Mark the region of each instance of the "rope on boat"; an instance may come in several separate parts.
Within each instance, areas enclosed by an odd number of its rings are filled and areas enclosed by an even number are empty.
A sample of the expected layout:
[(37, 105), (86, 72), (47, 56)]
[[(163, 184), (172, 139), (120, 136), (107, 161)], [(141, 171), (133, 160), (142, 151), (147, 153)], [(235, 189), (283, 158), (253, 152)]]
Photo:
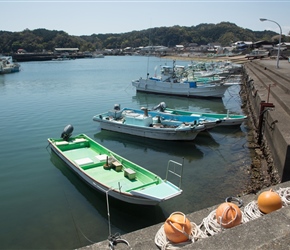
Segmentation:
[[(208, 216), (204, 218), (200, 225), (197, 225), (191, 221), (192, 229), (190, 240), (181, 243), (175, 244), (168, 240), (165, 233), (163, 224), (160, 229), (159, 229), (155, 236), (155, 244), (162, 250), (174, 250), (179, 248), (193, 243), (200, 239), (206, 238), (222, 232), (223, 230), (227, 230), (227, 228), (223, 228), (217, 221), (216, 216), (216, 210), (213, 210)], [(243, 210), (241, 208), (242, 218), (242, 224), (247, 223), (247, 222), (261, 217), (266, 215), (260, 211), (257, 204), (256, 199), (246, 205)], [(290, 205), (290, 187), (285, 188), (280, 188), (276, 191), (280, 196), (284, 207)], [(232, 201), (239, 201), (239, 205), (243, 205), (241, 200), (237, 198), (232, 197)]]

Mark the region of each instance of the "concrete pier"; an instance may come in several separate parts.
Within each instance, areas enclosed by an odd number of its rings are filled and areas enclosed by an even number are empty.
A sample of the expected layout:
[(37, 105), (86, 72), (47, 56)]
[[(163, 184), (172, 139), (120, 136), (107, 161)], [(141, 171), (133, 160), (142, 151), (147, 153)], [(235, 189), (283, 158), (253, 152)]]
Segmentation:
[[(268, 214), (261, 217), (229, 229), (225, 229), (215, 235), (199, 239), (196, 242), (188, 244), (179, 249), (186, 249), (213, 250), (217, 249), (222, 250), (236, 249), (241, 250), (257, 249), (262, 250), (283, 250), (290, 249), (290, 206), (286, 206), (276, 211)], [(113, 248), (117, 250), (124, 249), (149, 250), (160, 249), (155, 243), (155, 236), (163, 223), (159, 224), (130, 233), (121, 236), (121, 238), (127, 240), (130, 246), (121, 243), (118, 244)], [(186, 215), (188, 219), (198, 225), (214, 210), (218, 207), (219, 203), (215, 206)], [(101, 250), (110, 249), (108, 240), (81, 248), (83, 250)], [(255, 200), (257, 200), (259, 193), (255, 195), (247, 195), (241, 198), (246, 205)], [(273, 190), (290, 187), (290, 182), (286, 182), (270, 188), (273, 188)]]
[(290, 131), (289, 127), (290, 121), (290, 63), (285, 60), (281, 60), (279, 69), (276, 68), (276, 60), (264, 59), (261, 60), (255, 60), (244, 64), (246, 73), (248, 77), (244, 87), (247, 92), (248, 104), (246, 105), (252, 109), (252, 113), (257, 119), (252, 123), (258, 129), (258, 142), (261, 146), (263, 144), (267, 146), (271, 152), (275, 167), (282, 181), (290, 181)]
[[(273, 164), (283, 182), (275, 186), (271, 187), (274, 191), (280, 188), (290, 188), (290, 154), (289, 150), (290, 140), (290, 131), (289, 127), (290, 121), (290, 63), (285, 60), (281, 60), (279, 69), (276, 68), (276, 61), (268, 59), (256, 60), (245, 62), (245, 71), (247, 75), (246, 82), (243, 87), (247, 94), (248, 102), (247, 104), (251, 109), (252, 114), (254, 118), (253, 122), (257, 130), (258, 139), (260, 144), (269, 148), (273, 159)], [(199, 239), (195, 242), (179, 248), (181, 249), (217, 249), (221, 250), (236, 249), (269, 249), (273, 250), (277, 249), (290, 249), (290, 206), (286, 206), (278, 210), (230, 229), (226, 229), (215, 235)], [(163, 223), (156, 225), (123, 235), (122, 238), (128, 241), (131, 246), (121, 243), (117, 244), (113, 249), (135, 249), (140, 250), (159, 249), (156, 245), (154, 240), (157, 233)], [(186, 215), (188, 219), (198, 225), (220, 204), (215, 206)], [(80, 249), (84, 250), (110, 249), (110, 248), (107, 240)], [(257, 200), (258, 196), (262, 191), (271, 189), (269, 187), (256, 194), (252, 194), (241, 197), (245, 205)]]

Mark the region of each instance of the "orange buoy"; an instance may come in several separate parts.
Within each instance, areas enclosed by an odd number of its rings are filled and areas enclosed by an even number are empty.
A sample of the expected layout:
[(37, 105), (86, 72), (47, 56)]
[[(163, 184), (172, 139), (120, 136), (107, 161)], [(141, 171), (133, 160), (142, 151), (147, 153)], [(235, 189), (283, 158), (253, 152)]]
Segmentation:
[(179, 243), (184, 242), (190, 239), (191, 231), (192, 231), (192, 227), (190, 222), (182, 212), (173, 212), (166, 221), (164, 225), (164, 230), (165, 234), (168, 239), (169, 240), (174, 243)]
[(258, 197), (257, 204), (258, 202), (258, 207), (260, 211), (266, 214), (270, 213), (281, 208), (282, 208), (282, 200), (278, 193), (274, 192), (271, 188), (271, 190), (262, 192)]
[(242, 220), (242, 214), (240, 209), (236, 204), (229, 202), (224, 202), (226, 203), (222, 203), (216, 210), (216, 217), (217, 221), (222, 227), (226, 228), (230, 228), (240, 224)]

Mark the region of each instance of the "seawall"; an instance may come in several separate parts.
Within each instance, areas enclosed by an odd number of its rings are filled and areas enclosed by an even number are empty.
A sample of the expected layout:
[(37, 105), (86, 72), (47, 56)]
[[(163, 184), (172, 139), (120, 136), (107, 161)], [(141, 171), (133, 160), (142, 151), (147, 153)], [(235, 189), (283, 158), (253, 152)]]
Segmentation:
[(251, 110), (253, 117), (253, 126), (256, 127), (257, 133), (257, 140), (262, 149), (268, 150), (272, 157), (273, 161), (273, 168), (268, 170), (269, 173), (275, 171), (277, 171), (282, 182), (290, 180), (290, 154), (289, 150), (290, 142), (290, 132), (289, 128), (290, 120), (290, 65), (287, 60), (280, 60), (279, 67), (277, 70), (276, 60), (264, 59), (262, 60), (255, 60), (244, 64), (245, 71), (247, 78), (243, 87), (247, 94), (248, 101), (247, 106)]

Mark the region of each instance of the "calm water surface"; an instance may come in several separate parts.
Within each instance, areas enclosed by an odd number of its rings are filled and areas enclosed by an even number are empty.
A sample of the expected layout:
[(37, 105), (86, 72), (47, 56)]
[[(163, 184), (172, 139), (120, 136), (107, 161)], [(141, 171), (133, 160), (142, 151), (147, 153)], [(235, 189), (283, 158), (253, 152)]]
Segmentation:
[[(112, 233), (126, 233), (164, 221), (174, 211), (189, 213), (224, 201), (225, 197), (240, 194), (248, 180), (246, 169), (251, 161), (251, 153), (247, 148), (247, 128), (245, 124), (237, 128), (220, 128), (199, 134), (194, 142), (168, 142), (152, 140), (100, 130), (97, 123), (92, 120), (92, 116), (109, 110), (117, 103), (124, 107), (138, 108), (144, 106), (151, 108), (162, 101), (172, 108), (226, 113), (227, 109), (238, 114), (242, 114), (239, 92), (239, 86), (230, 87), (223, 99), (205, 100), (136, 93), (131, 86), (131, 80), (141, 77), (146, 77), (147, 69), (153, 74), (155, 67), (166, 63), (171, 66), (172, 61), (163, 59), (130, 56), (126, 57), (107, 57), (100, 59), (83, 59), (66, 61), (32, 62), (21, 63), (21, 72), (7, 75), (0, 75), (0, 112), (1, 116), (0, 127), (0, 194), (1, 206), (0, 249), (76, 249), (108, 238), (108, 222), (105, 196), (93, 190), (85, 184), (74, 174), (47, 147), (47, 137), (59, 137), (65, 126), (71, 123), (74, 127), (74, 134), (84, 133), (117, 153), (165, 178), (167, 160), (184, 161), (183, 195), (154, 207), (131, 205), (109, 199)], [(177, 64), (188, 64), (181, 61)]]

